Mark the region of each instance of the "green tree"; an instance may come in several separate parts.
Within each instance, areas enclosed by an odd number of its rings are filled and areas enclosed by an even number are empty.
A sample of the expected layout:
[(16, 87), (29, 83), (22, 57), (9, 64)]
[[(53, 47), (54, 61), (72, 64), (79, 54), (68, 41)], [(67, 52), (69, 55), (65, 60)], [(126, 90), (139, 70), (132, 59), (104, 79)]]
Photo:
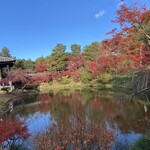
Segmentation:
[(26, 60), (24, 62), (25, 69), (30, 71), (34, 70), (35, 66), (35, 63), (30, 59)]
[(62, 44), (57, 44), (53, 50), (52, 55), (51, 53), (51, 57), (50, 70), (53, 71), (63, 71), (65, 69), (65, 65), (67, 58), (67, 56), (65, 52), (66, 48), (67, 47)]
[(93, 77), (91, 73), (87, 71), (82, 69), (81, 81), (84, 83), (86, 83), (86, 84), (90, 82), (91, 80), (92, 82)]
[(11, 68), (14, 70), (20, 69), (24, 70), (25, 68), (25, 59), (17, 59), (13, 67)]
[(40, 62), (45, 60), (46, 59), (42, 56), (43, 57), (40, 57), (35, 60), (35, 64), (36, 64)]
[(148, 50), (150, 47), (150, 10), (147, 11), (142, 14), (141, 20), (141, 24), (138, 24), (138, 26), (135, 26), (139, 29), (138, 30), (140, 36), (140, 40), (144, 42), (146, 45)]
[(3, 47), (1, 53), (0, 51), (0, 56), (5, 57), (11, 57), (11, 55), (9, 49), (7, 47)]
[(46, 63), (48, 68), (47, 69), (48, 71), (52, 71), (52, 66), (51, 68), (52, 62), (51, 55), (47, 56), (45, 58), (45, 63)]
[(81, 53), (81, 46), (78, 44), (72, 44), (71, 47), (72, 55), (77, 56)]
[(99, 52), (100, 43), (98, 42), (93, 42), (89, 45), (84, 47), (84, 49), (83, 54), (86, 60), (94, 60), (97, 56), (98, 50)]
[(35, 66), (34, 62), (30, 59), (27, 60), (23, 59), (17, 59), (13, 67), (11, 68), (14, 70), (20, 69), (25, 70), (29, 70), (30, 71), (34, 70)]

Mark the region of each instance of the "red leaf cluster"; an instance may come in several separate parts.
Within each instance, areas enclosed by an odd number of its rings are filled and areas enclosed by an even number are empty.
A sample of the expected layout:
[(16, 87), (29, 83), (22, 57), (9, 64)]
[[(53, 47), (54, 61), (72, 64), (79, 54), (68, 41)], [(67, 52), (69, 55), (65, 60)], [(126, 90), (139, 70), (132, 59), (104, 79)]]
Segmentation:
[(11, 138), (16, 135), (17, 137), (22, 139), (25, 140), (31, 135), (28, 133), (28, 129), (27, 126), (24, 121), (23, 121), (16, 117), (12, 118), (8, 118), (3, 120), (0, 120), (0, 143), (4, 142), (5, 141), (9, 140), (9, 138)]
[(47, 70), (48, 69), (48, 65), (45, 61), (41, 61), (37, 63), (35, 69), (36, 72), (43, 72)]
[(26, 83), (28, 79), (28, 78), (27, 74), (25, 70), (16, 70), (18, 71), (13, 72), (11, 76), (10, 75), (10, 79), (11, 79), (13, 83), (18, 82)]
[(143, 14), (146, 10), (146, 5), (140, 6), (138, 6), (138, 3), (135, 3), (131, 6), (126, 6), (125, 4), (120, 6), (120, 9), (116, 11), (117, 17), (114, 21), (113, 19), (112, 22), (118, 23), (122, 26), (126, 26), (127, 24), (127, 23), (131, 25), (132, 27), (132, 25), (141, 24), (142, 22), (142, 18)]

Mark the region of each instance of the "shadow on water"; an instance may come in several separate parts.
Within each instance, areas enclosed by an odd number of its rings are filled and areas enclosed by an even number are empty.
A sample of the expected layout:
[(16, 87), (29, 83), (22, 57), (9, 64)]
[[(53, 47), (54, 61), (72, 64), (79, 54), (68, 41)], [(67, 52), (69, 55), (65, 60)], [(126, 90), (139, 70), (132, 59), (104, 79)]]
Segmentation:
[(49, 147), (52, 149), (60, 148), (63, 149), (106, 149), (128, 149), (130, 144), (131, 144), (138, 139), (150, 129), (150, 106), (131, 100), (128, 95), (117, 94), (110, 91), (98, 91), (86, 89), (73, 91), (66, 89), (67, 90), (62, 90), (56, 93), (52, 92), (45, 94), (32, 95), (19, 100), (15, 103), (15, 108), (11, 116), (17, 117), (21, 120), (25, 120), (25, 122), (28, 126), (29, 134), (31, 134), (30, 142), (28, 141), (28, 145), (29, 149), (46, 149)]

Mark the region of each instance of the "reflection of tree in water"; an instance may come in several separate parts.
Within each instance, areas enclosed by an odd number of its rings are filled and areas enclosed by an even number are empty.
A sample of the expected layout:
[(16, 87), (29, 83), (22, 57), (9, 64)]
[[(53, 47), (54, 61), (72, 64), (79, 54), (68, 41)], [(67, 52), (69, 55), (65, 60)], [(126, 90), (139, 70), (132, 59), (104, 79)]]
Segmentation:
[[(45, 133), (41, 135), (37, 136), (36, 142), (41, 146), (44, 144), (41, 142), (39, 142), (40, 137), (44, 142), (53, 147), (60, 146), (66, 147), (75, 145), (78, 147), (83, 146), (91, 146), (91, 136), (85, 131), (90, 131), (90, 134), (95, 134), (95, 132), (99, 133), (100, 138), (100, 132), (98, 128), (100, 129), (102, 124), (105, 132), (111, 132), (107, 130), (105, 124), (109, 123), (110, 127), (117, 129), (124, 133), (129, 133), (133, 131), (136, 133), (144, 133), (146, 130), (146, 123), (143, 119), (141, 123), (140, 120), (145, 114), (145, 113), (142, 107), (139, 103), (135, 103), (128, 101), (118, 101), (107, 98), (101, 97), (101, 95), (93, 94), (89, 94), (91, 99), (86, 100), (82, 92), (78, 91), (71, 95), (65, 96), (62, 94), (56, 94), (54, 99), (50, 102), (49, 108), (53, 119), (56, 120), (57, 124), (53, 126)], [(94, 135), (96, 140), (93, 142), (98, 141), (97, 134)], [(78, 133), (79, 137), (74, 135), (74, 132)], [(92, 126), (93, 131), (90, 130), (89, 126)], [(86, 141), (84, 145), (80, 144), (84, 141)], [(100, 144), (95, 143), (97, 147)], [(68, 144), (73, 142), (73, 145)], [(84, 99), (87, 102), (83, 102)], [(84, 135), (88, 135), (88, 139), (86, 136)], [(76, 138), (76, 141), (72, 140)], [(148, 112), (147, 116), (150, 115)], [(76, 143), (78, 141), (80, 143)]]
[(23, 143), (23, 141), (28, 139), (30, 135), (28, 132), (27, 124), (23, 121), (16, 117), (10, 118), (11, 117), (7, 118), (4, 118), (4, 119), (0, 121), (0, 143), (2, 143), (2, 147), (4, 147), (8, 149), (8, 147), (11, 148), (14, 146), (21, 146)]
[(113, 141), (114, 136), (112, 132), (107, 130), (106, 127), (99, 122), (99, 124), (96, 124), (92, 118), (90, 117), (90, 113), (86, 110), (84, 105), (82, 103), (82, 98), (80, 93), (79, 91), (75, 93), (74, 92), (74, 96), (70, 95), (66, 96), (58, 94), (55, 95), (55, 100), (52, 100), (49, 106), (51, 114), (51, 117), (56, 120), (57, 124), (50, 127), (49, 128), (46, 133), (36, 135), (36, 145), (37, 145), (36, 149), (40, 149), (45, 148), (46, 150), (49, 146), (50, 149), (54, 149), (60, 146), (64, 149), (70, 147), (70, 149), (81, 148), (83, 149), (88, 147), (89, 148), (93, 146), (96, 148), (104, 147), (106, 149), (110, 149), (111, 146)]
[(78, 113), (73, 115), (69, 118), (64, 120), (64, 118), (59, 117), (59, 122), (57, 122), (57, 125), (55, 124), (47, 129), (47, 132), (46, 132), (42, 134), (37, 134), (35, 140), (36, 145), (35, 149), (49, 149), (47, 148), (54, 149), (63, 149), (61, 150), (70, 149), (103, 149), (107, 150), (111, 149), (114, 139), (114, 133), (105, 128), (107, 127), (104, 125), (99, 123), (99, 124), (94, 123), (93, 121), (82, 116), (82, 115)]
[(150, 109), (148, 105), (146, 114), (145, 112), (142, 104), (126, 100), (125, 101), (121, 101), (114, 99), (108, 95), (96, 92), (95, 93), (88, 90), (82, 90), (84, 91), (77, 90), (79, 91), (74, 91), (73, 94), (66, 94), (67, 90), (63, 96), (63, 92), (55, 94), (55, 96), (52, 94), (42, 94), (38, 95), (38, 101), (40, 101), (41, 102), (37, 105), (33, 105), (25, 108), (30, 114), (34, 114), (34, 113), (39, 111), (45, 113), (50, 112), (52, 116), (51, 116), (54, 120), (59, 121), (59, 117), (67, 118), (78, 112), (81, 116), (84, 112), (84, 115), (89, 116), (96, 122), (101, 122), (106, 123), (107, 121), (112, 128), (116, 128), (116, 124), (117, 125), (117, 129), (121, 130), (121, 132), (125, 133), (129, 133), (132, 131), (136, 133), (143, 133), (147, 130), (149, 123), (148, 121), (150, 117)]
[(102, 117), (103, 119), (103, 121), (108, 121), (111, 127), (115, 128), (116, 124), (119, 130), (124, 133), (129, 133), (132, 131), (136, 132), (137, 133), (144, 133), (147, 129), (147, 123), (148, 123), (146, 119), (143, 119), (144, 117), (145, 116), (149, 118), (150, 118), (150, 112), (146, 112), (148, 113), (146, 115), (143, 108), (143, 106), (138, 103), (134, 103), (129, 101), (116, 101), (108, 99), (102, 98), (104, 99), (101, 99), (98, 97), (91, 101), (91, 111), (93, 114), (93, 115), (97, 114), (95, 117), (100, 120)]
[[(148, 121), (150, 117), (150, 113), (149, 111), (150, 109), (147, 105), (147, 112), (145, 113), (144, 109), (142, 104), (131, 101), (125, 100), (119, 100), (113, 99), (112, 95), (108, 95), (101, 93), (91, 92), (88, 90), (81, 91), (83, 90), (74, 91), (72, 94), (66, 90), (64, 95), (63, 91), (53, 94), (40, 94), (37, 99), (38, 105), (30, 105), (26, 108), (29, 114), (33, 114), (38, 111), (46, 113), (51, 112), (51, 119), (56, 121), (61, 130), (66, 130), (67, 133), (62, 133), (65, 137), (72, 133), (73, 128), (75, 122), (79, 127), (88, 128), (89, 132), (91, 130), (85, 125), (89, 122), (95, 126), (94, 129), (95, 131), (99, 132), (97, 128), (100, 128), (103, 123), (103, 125), (107, 124), (110, 127), (116, 131), (117, 130), (124, 134), (133, 132), (142, 134), (147, 131), (149, 123)], [(46, 142), (50, 142), (50, 140), (46, 139), (46, 135), (50, 138), (49, 133), (50, 132), (48, 129), (47, 135), (46, 133), (42, 135), (38, 135)], [(58, 126), (53, 126), (51, 130), (56, 132)], [(58, 144), (56, 139), (52, 139)], [(76, 131), (80, 128), (76, 127)], [(59, 132), (57, 136), (61, 135)], [(71, 128), (71, 130), (68, 129)], [(85, 135), (83, 138), (84, 139)], [(38, 139), (39, 141), (39, 136)]]

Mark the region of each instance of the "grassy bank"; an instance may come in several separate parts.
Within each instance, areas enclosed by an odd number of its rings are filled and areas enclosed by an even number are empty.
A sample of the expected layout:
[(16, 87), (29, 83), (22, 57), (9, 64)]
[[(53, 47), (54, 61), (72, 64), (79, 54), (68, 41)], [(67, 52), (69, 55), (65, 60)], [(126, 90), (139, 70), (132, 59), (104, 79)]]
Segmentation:
[(98, 79), (94, 79), (90, 81), (84, 82), (76, 82), (72, 80), (74, 79), (68, 78), (64, 78), (60, 81), (55, 81), (48, 83), (43, 83), (38, 87), (39, 91), (46, 93), (47, 93), (52, 90), (54, 91), (64, 89), (82, 89), (88, 87), (95, 88), (101, 90), (113, 90), (117, 88), (122, 88), (127, 87), (127, 86), (131, 79), (131, 76), (126, 76), (128, 75), (121, 76), (117, 75), (113, 76), (109, 74), (104, 74), (103, 76)]
[(51, 91), (58, 91), (64, 89), (70, 89), (74, 90), (78, 89), (82, 89), (90, 85), (86, 84), (84, 84), (80, 82), (72, 82), (74, 81), (71, 82), (66, 84), (62, 84), (58, 82), (48, 83), (44, 83), (40, 84), (40, 86), (38, 88), (40, 92), (45, 93), (49, 93)]

